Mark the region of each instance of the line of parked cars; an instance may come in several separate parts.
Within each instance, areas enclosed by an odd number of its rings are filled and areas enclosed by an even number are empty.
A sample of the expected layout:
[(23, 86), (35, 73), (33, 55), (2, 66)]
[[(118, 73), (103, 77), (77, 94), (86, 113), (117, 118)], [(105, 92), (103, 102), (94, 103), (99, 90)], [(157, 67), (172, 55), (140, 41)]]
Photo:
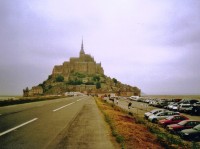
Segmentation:
[(134, 100), (135, 101), (148, 103), (150, 106), (154, 106), (155, 107), (167, 109), (171, 111), (176, 111), (185, 113), (193, 115), (200, 115), (200, 100), (192, 99), (149, 99), (141, 97), (137, 97), (139, 98), (130, 98), (130, 100)]
[(144, 116), (147, 119), (152, 122), (157, 123), (163, 127), (164, 127), (171, 133), (178, 134), (181, 138), (193, 141), (200, 141), (200, 120), (191, 120), (187, 117), (183, 115), (176, 111), (170, 111), (166, 109), (155, 109), (153, 110), (145, 113)]

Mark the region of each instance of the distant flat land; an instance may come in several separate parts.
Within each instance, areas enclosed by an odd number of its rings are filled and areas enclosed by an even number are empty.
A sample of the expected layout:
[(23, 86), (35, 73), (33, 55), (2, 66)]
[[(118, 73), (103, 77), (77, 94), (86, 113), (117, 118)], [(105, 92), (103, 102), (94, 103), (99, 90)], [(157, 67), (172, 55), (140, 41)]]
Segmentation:
[(146, 95), (142, 97), (145, 97), (156, 98), (171, 99), (196, 99), (200, 100), (200, 95)]
[(21, 97), (22, 96), (17, 96), (13, 95), (15, 96), (5, 95), (0, 95), (0, 101), (11, 99), (15, 100)]

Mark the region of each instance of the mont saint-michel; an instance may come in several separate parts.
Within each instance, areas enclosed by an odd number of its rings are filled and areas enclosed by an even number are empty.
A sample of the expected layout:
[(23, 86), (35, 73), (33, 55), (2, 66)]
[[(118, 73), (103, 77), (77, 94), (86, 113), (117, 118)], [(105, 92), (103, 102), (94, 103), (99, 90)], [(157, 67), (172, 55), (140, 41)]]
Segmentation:
[(67, 92), (80, 92), (86, 94), (107, 94), (114, 93), (119, 96), (130, 96), (134, 95), (136, 96), (140, 96), (141, 92), (141, 90), (137, 87), (135, 87), (121, 83), (121, 82), (114, 78), (109, 77), (104, 74), (104, 70), (100, 63), (97, 63), (94, 58), (90, 54), (86, 54), (84, 48), (83, 42), (82, 40), (81, 48), (79, 53), (79, 57), (71, 57), (69, 61), (66, 61), (62, 63), (64, 64), (54, 66), (52, 73), (48, 77), (44, 82), (36, 86), (33, 86), (30, 90), (28, 87), (22, 91), (25, 98), (26, 97), (45, 95), (61, 95), (66, 93)]

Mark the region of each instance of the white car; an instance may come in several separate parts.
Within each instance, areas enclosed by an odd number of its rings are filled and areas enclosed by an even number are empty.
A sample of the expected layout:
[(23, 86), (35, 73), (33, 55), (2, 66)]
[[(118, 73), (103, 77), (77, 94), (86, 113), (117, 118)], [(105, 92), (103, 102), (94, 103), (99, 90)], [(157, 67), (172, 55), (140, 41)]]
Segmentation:
[(149, 112), (146, 112), (144, 115), (144, 116), (147, 120), (149, 116), (153, 114), (156, 114), (160, 112), (167, 111), (164, 109), (155, 109)]
[(129, 99), (137, 101), (139, 98), (139, 96), (133, 96), (129, 97)]
[(178, 104), (176, 103), (177, 104), (173, 104), (171, 110), (176, 111), (178, 110)]
[(161, 120), (173, 115), (180, 115), (180, 113), (179, 112), (169, 111), (163, 111), (165, 112), (160, 112), (156, 114), (153, 114), (149, 116), (148, 120), (155, 123), (156, 122), (159, 120)]

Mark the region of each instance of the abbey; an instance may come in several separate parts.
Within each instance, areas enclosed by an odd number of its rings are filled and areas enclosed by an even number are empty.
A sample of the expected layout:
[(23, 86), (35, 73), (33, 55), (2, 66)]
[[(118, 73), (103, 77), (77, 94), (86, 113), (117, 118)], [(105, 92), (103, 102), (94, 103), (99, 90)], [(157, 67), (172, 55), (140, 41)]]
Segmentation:
[(69, 61), (64, 62), (62, 65), (58, 65), (54, 66), (52, 74), (53, 77), (55, 77), (59, 75), (61, 75), (63, 76), (65, 81), (68, 81), (69, 79), (70, 73), (74, 73), (79, 72), (77, 73), (92, 74), (104, 74), (104, 71), (102, 67), (101, 68), (101, 63), (96, 63), (94, 59), (91, 55), (87, 54), (85, 54), (84, 50), (83, 41), (82, 39), (81, 51), (80, 49), (79, 57), (71, 57)]
[(63, 64), (54, 66), (52, 73), (48, 77), (44, 82), (36, 86), (34, 86), (29, 90), (27, 86), (27, 88), (23, 90), (24, 96), (25, 97), (39, 96), (48, 95), (62, 95), (66, 93), (67, 92), (80, 92), (86, 94), (109, 94), (114, 93), (120, 96), (130, 96), (134, 95), (136, 96), (140, 96), (141, 92), (139, 88), (124, 84), (114, 78), (111, 78), (105, 75), (101, 63), (97, 63), (91, 55), (85, 53), (83, 43), (83, 39), (82, 41), (81, 48), (79, 53), (79, 57), (72, 57), (67, 61), (63, 62)]

